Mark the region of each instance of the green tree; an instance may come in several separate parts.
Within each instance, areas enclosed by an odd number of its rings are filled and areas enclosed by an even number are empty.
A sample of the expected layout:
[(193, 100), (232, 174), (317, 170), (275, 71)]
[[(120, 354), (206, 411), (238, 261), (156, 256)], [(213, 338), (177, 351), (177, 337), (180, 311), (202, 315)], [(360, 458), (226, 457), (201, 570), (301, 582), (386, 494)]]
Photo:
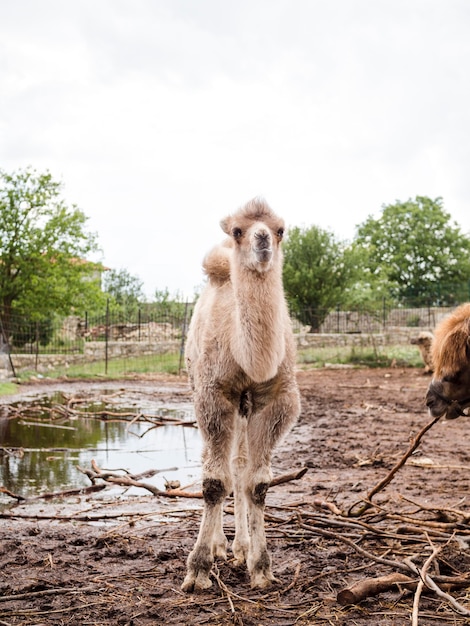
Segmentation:
[(390, 306), (394, 301), (394, 295), (397, 291), (397, 285), (390, 280), (385, 272), (381, 269), (375, 272), (370, 271), (369, 250), (353, 244), (350, 250), (350, 257), (356, 265), (356, 271), (354, 279), (350, 281), (350, 284), (346, 287), (342, 303), (345, 308), (352, 310), (359, 310), (363, 312), (368, 312), (372, 314), (382, 310), (385, 302)]
[(470, 276), (470, 238), (462, 233), (458, 225), (451, 221), (450, 215), (444, 209), (441, 197), (434, 200), (418, 195), (415, 199), (383, 206), (381, 216), (377, 219), (370, 216), (363, 224), (359, 225), (354, 245), (366, 252), (368, 269), (373, 276), (385, 276), (390, 283), (396, 286), (398, 298), (412, 298), (416, 305), (431, 302), (450, 304), (458, 298), (457, 292), (468, 287)]
[(13, 313), (26, 316), (32, 321), (44, 321), (56, 314), (66, 315), (98, 299), (101, 293), (99, 277), (100, 265), (86, 260), (89, 255), (98, 251), (95, 235), (87, 232), (85, 226), (87, 219), (82, 211), (75, 206), (68, 207), (61, 196), (61, 184), (53, 180), (49, 172), (40, 174), (29, 167), (10, 174), (0, 169), (0, 307), (4, 328), (8, 334)]
[(315, 226), (304, 229), (295, 227), (289, 230), (283, 246), (284, 255), (283, 281), (287, 299), (292, 311), (301, 322), (310, 326), (315, 332), (330, 311), (345, 301), (347, 289), (358, 280), (358, 253), (345, 243), (338, 241), (332, 233)]
[(103, 286), (105, 292), (112, 298), (111, 307), (113, 313), (119, 313), (128, 317), (136, 314), (140, 305), (144, 298), (143, 290), (143, 282), (136, 276), (131, 275), (125, 268), (118, 270), (110, 270), (104, 275)]
[(167, 288), (162, 289), (156, 289), (154, 295), (154, 300), (150, 307), (158, 319), (169, 319), (174, 318), (178, 319), (183, 318), (186, 308), (183, 296), (178, 292), (172, 295)]

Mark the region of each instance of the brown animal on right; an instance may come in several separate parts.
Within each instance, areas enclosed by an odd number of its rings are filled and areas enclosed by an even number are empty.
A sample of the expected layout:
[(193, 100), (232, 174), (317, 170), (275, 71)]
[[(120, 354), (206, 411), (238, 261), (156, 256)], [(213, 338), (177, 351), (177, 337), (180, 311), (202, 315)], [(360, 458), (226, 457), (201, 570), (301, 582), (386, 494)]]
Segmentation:
[(445, 415), (447, 419), (454, 419), (465, 414), (464, 409), (470, 406), (470, 302), (460, 306), (452, 313), (441, 321), (435, 329), (431, 352), (434, 374), (426, 395), (426, 402), (431, 416), (436, 417)]

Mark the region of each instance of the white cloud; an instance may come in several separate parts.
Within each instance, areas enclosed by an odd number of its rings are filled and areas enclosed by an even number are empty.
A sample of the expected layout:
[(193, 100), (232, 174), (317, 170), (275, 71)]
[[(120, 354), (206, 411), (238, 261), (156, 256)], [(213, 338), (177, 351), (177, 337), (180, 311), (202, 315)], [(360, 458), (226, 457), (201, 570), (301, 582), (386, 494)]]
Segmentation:
[(10, 170), (30, 164), (39, 169), (47, 168), (64, 182), (67, 200), (78, 204), (90, 218), (90, 227), (98, 233), (107, 266), (127, 269), (144, 280), (147, 293), (166, 287), (189, 294), (202, 280), (200, 262), (207, 249), (222, 235), (217, 222), (254, 195), (262, 194), (290, 225), (321, 225), (343, 238), (353, 238), (355, 226), (386, 204), (418, 195), (443, 196), (446, 208), (465, 231), (470, 231), (468, 168), (470, 157), (466, 139), (470, 126), (468, 71), (470, 62), (470, 7), (465, 0), (350, 0), (313, 1), (262, 0), (222, 3), (215, 0), (107, 0), (66, 3), (60, 0), (0, 2), (0, 167)]

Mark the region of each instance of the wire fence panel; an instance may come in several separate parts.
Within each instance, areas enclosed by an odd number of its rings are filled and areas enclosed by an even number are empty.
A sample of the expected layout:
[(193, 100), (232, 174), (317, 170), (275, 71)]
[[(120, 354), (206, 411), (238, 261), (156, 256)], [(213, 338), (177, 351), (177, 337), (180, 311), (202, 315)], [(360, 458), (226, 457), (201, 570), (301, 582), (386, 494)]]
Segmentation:
[[(83, 314), (37, 321), (21, 316), (9, 315), (8, 320), (0, 313), (0, 351), (14, 369), (40, 372), (45, 375), (50, 372), (71, 376), (76, 372), (82, 375), (84, 366), (88, 375), (164, 372), (180, 372), (184, 367), (184, 349), (194, 303), (169, 303), (164, 306), (147, 306), (123, 317), (106, 310), (100, 315)], [(310, 309), (291, 314), (294, 332), (302, 346), (302, 338), (311, 337), (310, 345), (319, 345), (313, 338), (319, 335), (330, 336), (329, 345), (348, 343), (347, 336), (363, 336), (362, 344), (368, 338), (378, 342), (408, 343), (411, 331), (431, 330), (454, 307), (424, 306), (420, 307), (391, 305), (385, 301), (374, 310), (367, 309), (345, 310), (339, 307), (332, 310)]]
[[(108, 373), (112, 362), (119, 362), (122, 371), (146, 371), (159, 370), (180, 371), (183, 365), (184, 346), (193, 305), (184, 302), (177, 310), (146, 313), (139, 311), (127, 319), (106, 311), (103, 315), (93, 316), (87, 314), (39, 321), (32, 321), (19, 316), (10, 316), (2, 334), (1, 343), (11, 355), (15, 369), (56, 370), (62, 367), (71, 372), (84, 362), (89, 363), (91, 373)], [(95, 370), (93, 364), (97, 364), (101, 371)]]

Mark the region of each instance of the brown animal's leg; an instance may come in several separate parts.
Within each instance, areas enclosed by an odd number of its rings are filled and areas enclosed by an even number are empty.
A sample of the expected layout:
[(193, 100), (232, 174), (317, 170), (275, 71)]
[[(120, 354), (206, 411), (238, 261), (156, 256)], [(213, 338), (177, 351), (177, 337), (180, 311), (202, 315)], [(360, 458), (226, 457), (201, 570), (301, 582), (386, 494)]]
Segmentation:
[(234, 455), (232, 459), (233, 488), (234, 494), (235, 522), (235, 537), (232, 546), (232, 551), (234, 555), (236, 565), (240, 565), (246, 562), (249, 548), (249, 535), (247, 513), (247, 500), (243, 482), (244, 478), (247, 461), (247, 419), (240, 416), (237, 420), (237, 435), (234, 444)]
[(199, 590), (208, 588), (212, 585), (209, 575), (215, 557), (226, 558), (226, 551), (227, 541), (223, 531), (222, 520), (224, 499), (231, 490), (230, 459), (233, 428), (234, 408), (222, 397), (213, 397), (206, 391), (195, 396), (195, 404), (196, 414), (205, 446), (202, 474), (203, 482), (204, 511), (196, 544), (188, 557), (187, 566), (187, 573), (181, 588), (185, 591)]
[(271, 456), (274, 446), (289, 429), (298, 416), (300, 409), (300, 403), (297, 389), (293, 388), (290, 392), (276, 399), (258, 414), (252, 415), (248, 423), (248, 465), (245, 474), (245, 488), (247, 496), (250, 542), (247, 564), (251, 580), (251, 586), (262, 588), (269, 586), (275, 579), (271, 570), (271, 559), (267, 549), (264, 520), (265, 497), (272, 477), (271, 470)]

